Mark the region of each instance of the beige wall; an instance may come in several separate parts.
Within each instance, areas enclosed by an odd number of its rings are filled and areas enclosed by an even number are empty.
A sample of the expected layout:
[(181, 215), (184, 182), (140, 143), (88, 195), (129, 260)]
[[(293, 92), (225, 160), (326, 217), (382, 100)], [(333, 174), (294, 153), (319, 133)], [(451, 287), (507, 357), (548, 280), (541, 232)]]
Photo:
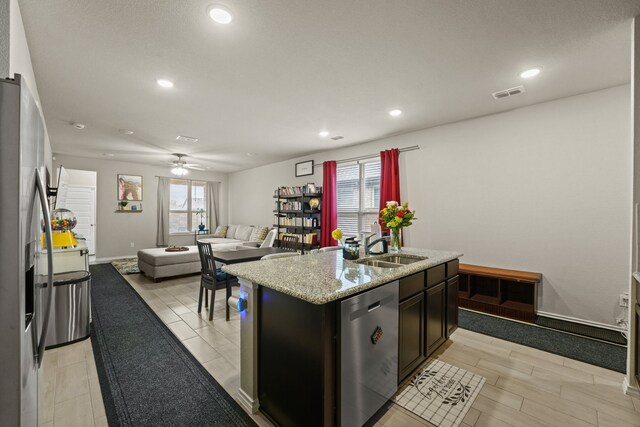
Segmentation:
[[(633, 205), (635, 216), (633, 227), (631, 252), (632, 254), (631, 273), (640, 271), (638, 263), (638, 246), (640, 242), (640, 233), (637, 222), (640, 215), (639, 209), (640, 201), (640, 16), (636, 16), (633, 21), (631, 63), (631, 97), (632, 110), (630, 116), (631, 131), (633, 136)], [(627, 374), (625, 384), (627, 393), (640, 397), (640, 385), (635, 377), (636, 367), (636, 354), (638, 350), (637, 330), (640, 326), (636, 320), (635, 313), (635, 305), (640, 303), (640, 296), (636, 291), (636, 281), (630, 278), (629, 297), (629, 340), (627, 356)]]
[[(101, 260), (135, 255), (139, 249), (156, 247), (157, 213), (157, 176), (170, 176), (170, 167), (164, 167), (109, 160), (85, 158), (61, 155), (55, 155), (54, 168), (62, 165), (67, 169), (97, 171), (97, 207), (96, 230), (96, 259)], [(143, 211), (137, 214), (127, 213), (117, 213), (117, 174), (143, 175)], [(190, 171), (187, 178), (221, 182), (220, 201), (220, 223), (226, 225), (228, 209), (227, 205), (228, 195), (227, 174), (222, 173)], [(172, 237), (170, 244), (182, 245), (194, 243), (193, 235)], [(130, 247), (133, 241), (134, 247)]]
[[(17, 0), (10, 0), (10, 23), (9, 56), (9, 75), (11, 78), (15, 74), (20, 74), (24, 77), (31, 92), (40, 107), (42, 114), (42, 109), (36, 81), (36, 77), (34, 72), (19, 6)], [(53, 175), (52, 162), (52, 154), (51, 147), (44, 117), (42, 116), (43, 123), (45, 123), (45, 163), (49, 172)]]
[(544, 312), (613, 326), (622, 309), (618, 308), (618, 295), (627, 289), (630, 263), (631, 184), (632, 176), (629, 113), (630, 86), (626, 85), (484, 117), (410, 133), (340, 150), (334, 150), (236, 173), (229, 175), (230, 217), (238, 223), (270, 223), (272, 219), (273, 191), (278, 186), (322, 182), (322, 169), (317, 167), (314, 176), (294, 178), (294, 163), (313, 158), (317, 164), (329, 159), (342, 159), (374, 153), (384, 149), (419, 145), (422, 149), (400, 155), (401, 193), (416, 211), (418, 219), (405, 235), (408, 246), (460, 251), (465, 254), (463, 262), (498, 267), (535, 271), (545, 274), (539, 300), (539, 309)]
[(10, 46), (10, 0), (0, 0), (0, 78), (4, 78), (9, 76), (9, 64), (10, 56), (9, 52)]

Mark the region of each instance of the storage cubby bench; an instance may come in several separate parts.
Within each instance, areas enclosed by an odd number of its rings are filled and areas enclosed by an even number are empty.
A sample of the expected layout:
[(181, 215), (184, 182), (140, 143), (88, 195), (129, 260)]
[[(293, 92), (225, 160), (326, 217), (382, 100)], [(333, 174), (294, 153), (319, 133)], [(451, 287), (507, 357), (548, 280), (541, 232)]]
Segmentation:
[(465, 264), (459, 264), (459, 289), (458, 294), (459, 306), (461, 307), (533, 323), (536, 318), (538, 285), (542, 280), (541, 273), (496, 268)]

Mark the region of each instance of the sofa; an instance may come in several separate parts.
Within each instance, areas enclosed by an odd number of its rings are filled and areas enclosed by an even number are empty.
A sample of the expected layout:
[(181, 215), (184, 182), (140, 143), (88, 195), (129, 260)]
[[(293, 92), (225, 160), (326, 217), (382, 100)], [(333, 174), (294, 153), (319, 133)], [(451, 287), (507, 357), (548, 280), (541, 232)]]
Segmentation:
[[(151, 248), (138, 251), (138, 266), (141, 272), (155, 281), (163, 278), (200, 273), (201, 267), (197, 245), (187, 246), (188, 250), (179, 252), (168, 252), (163, 248)], [(245, 249), (272, 246), (277, 232), (264, 227), (240, 225), (230, 225), (228, 226), (219, 226), (213, 235), (197, 240), (211, 243), (214, 251)]]

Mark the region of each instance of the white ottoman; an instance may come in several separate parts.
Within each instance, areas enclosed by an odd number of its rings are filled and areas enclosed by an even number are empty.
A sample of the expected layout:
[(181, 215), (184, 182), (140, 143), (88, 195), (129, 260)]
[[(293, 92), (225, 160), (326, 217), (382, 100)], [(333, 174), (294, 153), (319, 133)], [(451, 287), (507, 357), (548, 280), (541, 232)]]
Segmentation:
[(163, 248), (155, 248), (145, 249), (138, 251), (138, 264), (140, 271), (155, 281), (162, 278), (183, 275), (200, 273), (201, 267), (197, 246), (188, 246), (189, 251), (168, 252)]

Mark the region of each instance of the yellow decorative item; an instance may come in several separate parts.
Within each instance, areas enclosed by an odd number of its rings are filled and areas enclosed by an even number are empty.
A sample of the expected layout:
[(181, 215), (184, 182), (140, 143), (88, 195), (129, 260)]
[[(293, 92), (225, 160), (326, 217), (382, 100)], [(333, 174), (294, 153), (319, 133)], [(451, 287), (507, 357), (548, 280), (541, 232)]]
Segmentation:
[[(56, 209), (51, 212), (51, 217), (50, 219), (52, 231), (52, 242), (54, 247), (75, 247), (78, 243), (74, 236), (74, 234), (71, 230), (77, 225), (77, 220), (72, 211), (65, 209)], [(43, 248), (45, 244), (44, 234), (41, 234), (41, 242)]]
[(320, 202), (318, 198), (312, 198), (309, 200), (309, 204), (310, 208), (315, 210), (316, 209), (319, 207)]
[[(52, 232), (52, 242), (54, 247), (75, 247), (78, 243), (74, 236), (74, 233), (70, 231), (64, 232)], [(41, 235), (41, 244), (44, 249), (45, 246), (44, 232)]]
[(341, 241), (342, 237), (343, 239), (343, 234), (341, 230), (342, 229), (336, 228), (338, 229), (333, 230), (331, 235), (334, 240)]

